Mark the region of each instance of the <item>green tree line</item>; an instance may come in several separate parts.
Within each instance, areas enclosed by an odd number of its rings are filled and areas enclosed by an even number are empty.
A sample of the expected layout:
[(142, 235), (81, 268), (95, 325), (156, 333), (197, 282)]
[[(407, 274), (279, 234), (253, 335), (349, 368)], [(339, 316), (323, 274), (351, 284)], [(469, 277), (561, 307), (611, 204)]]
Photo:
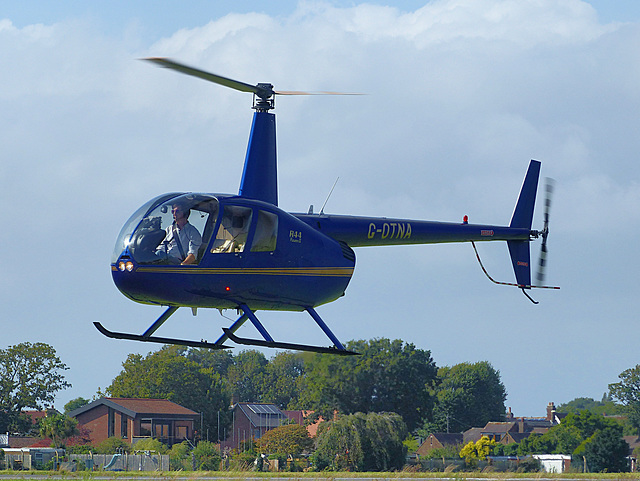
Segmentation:
[[(438, 368), (429, 351), (416, 348), (412, 343), (383, 339), (351, 341), (346, 346), (362, 355), (346, 358), (322, 354), (282, 352), (269, 359), (259, 351), (247, 350), (234, 355), (229, 352), (166, 346), (145, 356), (131, 353), (124, 362), (122, 370), (105, 390), (105, 394), (117, 397), (166, 398), (202, 413), (204, 427), (209, 433), (224, 432), (231, 422), (229, 408), (232, 401), (271, 402), (283, 409), (309, 409), (328, 420), (316, 442), (318, 464), (329, 460), (325, 452), (334, 452), (333, 465), (340, 462), (340, 451), (345, 445), (346, 461), (355, 469), (372, 466), (367, 456), (379, 446), (387, 446), (385, 453), (394, 451), (400, 433), (425, 433), (448, 429), (458, 432), (504, 418), (506, 391), (499, 374), (488, 362), (466, 363)], [(586, 398), (578, 398), (558, 409), (570, 413), (562, 423), (542, 435), (532, 435), (516, 446), (496, 446), (493, 452), (499, 454), (562, 453), (582, 457), (593, 470), (620, 470), (616, 463), (625, 447), (621, 435), (640, 429), (640, 364), (621, 373), (618, 382), (609, 385), (609, 391), (600, 403)], [(0, 431), (18, 431), (30, 423), (20, 414), (24, 408), (42, 409), (52, 404), (57, 392), (70, 386), (64, 378), (65, 365), (49, 344), (26, 342), (0, 351)], [(62, 418), (53, 417), (39, 428), (58, 443), (76, 430)], [(393, 467), (392, 457), (377, 453), (378, 469)], [(606, 418), (601, 414), (621, 414), (626, 416), (628, 428)], [(67, 404), (68, 410), (78, 407), (89, 400), (79, 398)]]
[(231, 420), (228, 406), (233, 402), (269, 402), (283, 409), (301, 409), (314, 411), (316, 418), (332, 419), (336, 413), (346, 415), (361, 413), (385, 412), (398, 414), (410, 432), (416, 433), (431, 430), (444, 430), (448, 420), (458, 432), (478, 424), (501, 419), (505, 411), (506, 391), (499, 374), (488, 362), (464, 363), (451, 367), (438, 368), (429, 351), (416, 348), (412, 343), (383, 339), (350, 341), (346, 346), (362, 355), (345, 357), (311, 353), (280, 352), (270, 359), (259, 351), (247, 350), (234, 355), (229, 352), (166, 346), (145, 356), (132, 354), (124, 361), (122, 371), (105, 390), (106, 395), (116, 397), (165, 398), (203, 414), (203, 429), (209, 433), (209, 439), (228, 430)]

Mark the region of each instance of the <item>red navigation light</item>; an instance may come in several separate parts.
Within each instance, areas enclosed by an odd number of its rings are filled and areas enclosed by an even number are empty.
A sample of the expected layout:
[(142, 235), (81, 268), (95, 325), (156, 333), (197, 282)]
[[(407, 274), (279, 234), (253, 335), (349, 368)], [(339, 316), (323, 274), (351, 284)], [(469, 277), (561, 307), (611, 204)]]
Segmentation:
[(463, 224), (468, 224), (468, 219), (469, 221), (468, 215), (464, 215), (463, 220)]

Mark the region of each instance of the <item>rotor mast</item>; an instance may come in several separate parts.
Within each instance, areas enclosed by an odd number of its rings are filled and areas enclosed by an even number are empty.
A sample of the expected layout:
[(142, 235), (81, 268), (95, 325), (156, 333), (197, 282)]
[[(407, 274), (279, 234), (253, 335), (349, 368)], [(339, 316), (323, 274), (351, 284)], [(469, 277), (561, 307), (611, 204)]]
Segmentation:
[(268, 83), (258, 83), (256, 86), (256, 92), (254, 92), (253, 103), (253, 109), (257, 112), (267, 112), (275, 108), (275, 93), (273, 90), (273, 85)]
[(163, 67), (167, 68), (239, 91), (253, 93), (253, 109), (255, 110), (239, 193), (240, 196), (263, 201), (276, 205), (278, 204), (277, 191), (277, 169), (276, 148), (275, 115), (269, 112), (275, 108), (275, 95), (360, 95), (336, 92), (275, 91), (271, 83), (260, 83), (253, 85), (225, 77), (185, 65), (170, 59), (154, 57), (143, 59)]

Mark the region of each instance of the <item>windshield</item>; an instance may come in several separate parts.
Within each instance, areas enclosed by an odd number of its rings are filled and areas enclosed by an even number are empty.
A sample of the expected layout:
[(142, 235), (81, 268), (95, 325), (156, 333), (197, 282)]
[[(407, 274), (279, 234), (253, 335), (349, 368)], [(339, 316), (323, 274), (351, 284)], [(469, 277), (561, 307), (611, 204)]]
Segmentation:
[(116, 263), (119, 257), (128, 245), (132, 234), (134, 230), (138, 225), (144, 216), (152, 209), (161, 203), (167, 200), (180, 195), (180, 193), (171, 193), (158, 196), (144, 204), (134, 212), (124, 225), (118, 235), (115, 245), (111, 260), (112, 263)]
[(126, 223), (121, 232), (114, 253), (115, 261), (122, 252), (125, 245), (136, 262), (142, 264), (177, 264), (186, 263), (195, 264), (199, 262), (212, 233), (218, 210), (218, 200), (213, 196), (201, 194), (168, 194), (156, 198), (141, 207)]

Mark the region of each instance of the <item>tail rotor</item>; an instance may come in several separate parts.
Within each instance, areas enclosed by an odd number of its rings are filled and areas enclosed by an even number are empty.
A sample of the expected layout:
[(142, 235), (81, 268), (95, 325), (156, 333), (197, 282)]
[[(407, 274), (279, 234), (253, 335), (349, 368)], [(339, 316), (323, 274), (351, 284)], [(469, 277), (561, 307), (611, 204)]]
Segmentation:
[(555, 185), (555, 181), (550, 178), (546, 178), (546, 189), (544, 217), (543, 229), (537, 233), (542, 239), (541, 251), (537, 275), (537, 280), (540, 285), (543, 285), (546, 273), (547, 257), (548, 250), (547, 249), (547, 240), (549, 233), (549, 215), (552, 201), (552, 197)]

